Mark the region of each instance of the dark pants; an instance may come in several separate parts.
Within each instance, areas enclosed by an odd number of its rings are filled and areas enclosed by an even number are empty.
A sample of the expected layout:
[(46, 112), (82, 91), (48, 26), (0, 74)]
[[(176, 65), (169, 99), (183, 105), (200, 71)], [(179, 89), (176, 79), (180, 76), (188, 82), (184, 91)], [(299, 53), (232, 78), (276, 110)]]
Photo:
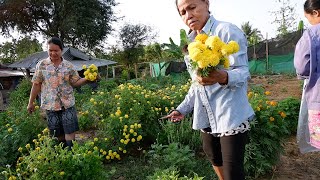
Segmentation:
[(77, 113), (75, 108), (74, 106), (67, 109), (62, 108), (64, 109), (57, 111), (49, 111), (47, 110), (46, 112), (48, 124), (48, 128), (50, 129), (50, 133), (55, 136), (57, 137), (66, 134), (70, 134), (75, 132), (79, 130), (77, 115)]
[(236, 135), (227, 136), (219, 137), (215, 137), (211, 134), (201, 132), (203, 143), (203, 149), (212, 165), (217, 166), (223, 166), (223, 174), (225, 180), (245, 180), (244, 167), (244, 159), (245, 145), (247, 141), (248, 132), (236, 134)]

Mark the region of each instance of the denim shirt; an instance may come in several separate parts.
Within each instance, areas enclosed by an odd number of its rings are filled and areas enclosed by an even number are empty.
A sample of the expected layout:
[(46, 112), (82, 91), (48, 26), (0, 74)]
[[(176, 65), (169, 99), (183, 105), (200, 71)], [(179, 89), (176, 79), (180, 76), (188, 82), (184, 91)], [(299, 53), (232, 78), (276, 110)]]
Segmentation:
[(308, 110), (320, 110), (320, 24), (312, 26), (304, 32), (302, 36), (298, 42), (295, 49), (294, 60), (294, 64), (298, 78), (301, 79), (309, 79), (308, 83), (305, 88), (305, 94)]
[[(227, 42), (233, 40), (239, 43), (240, 49), (237, 53), (229, 56), (230, 62), (230, 67), (227, 71), (228, 75), (228, 82), (225, 86), (218, 83), (212, 85), (204, 86), (196, 82), (196, 76), (195, 71), (192, 70), (190, 65), (188, 56), (184, 57), (186, 63), (193, 82), (185, 98), (177, 108), (179, 112), (185, 115), (193, 111), (193, 129), (203, 129), (211, 126), (212, 133), (223, 133), (238, 127), (244, 122), (251, 119), (254, 115), (254, 111), (248, 101), (247, 94), (247, 82), (250, 77), (248, 66), (247, 47), (247, 42), (245, 34), (241, 30), (231, 23), (223, 22), (215, 20), (213, 16), (210, 16), (206, 24), (202, 30), (205, 33), (209, 35), (216, 35), (220, 37), (222, 41)], [(196, 32), (192, 31), (189, 36), (190, 40), (195, 40)]]

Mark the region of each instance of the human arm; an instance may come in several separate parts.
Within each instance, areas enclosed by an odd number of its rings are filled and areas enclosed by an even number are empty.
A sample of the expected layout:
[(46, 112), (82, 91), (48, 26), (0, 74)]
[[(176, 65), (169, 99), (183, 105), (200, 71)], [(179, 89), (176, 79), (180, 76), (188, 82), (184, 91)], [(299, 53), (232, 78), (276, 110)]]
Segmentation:
[(76, 81), (72, 81), (71, 84), (73, 87), (78, 87), (83, 85), (89, 82), (89, 81), (84, 78), (80, 78)]
[(305, 79), (309, 77), (310, 71), (310, 49), (311, 49), (310, 45), (310, 41), (311, 41), (307, 31), (306, 30), (296, 45), (294, 56), (294, 65), (298, 79)]
[(33, 83), (31, 90), (28, 104), (27, 109), (27, 110), (30, 114), (34, 112), (35, 111), (35, 107), (34, 102), (38, 94), (40, 93), (41, 89), (41, 83)]

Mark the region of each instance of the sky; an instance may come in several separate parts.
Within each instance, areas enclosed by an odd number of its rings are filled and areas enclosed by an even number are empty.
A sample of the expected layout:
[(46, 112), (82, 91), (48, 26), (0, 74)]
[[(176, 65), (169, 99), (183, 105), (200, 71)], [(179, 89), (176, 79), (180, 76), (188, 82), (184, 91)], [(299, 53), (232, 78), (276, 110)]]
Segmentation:
[[(179, 43), (180, 40), (179, 35), (179, 30), (182, 29), (188, 30), (188, 28), (182, 21), (176, 9), (175, 0), (118, 0), (119, 4), (116, 10), (120, 15), (125, 16), (122, 22), (139, 23), (149, 25), (154, 28), (154, 30), (158, 32), (158, 42), (163, 43), (169, 42), (169, 37), (172, 37), (175, 42)], [(253, 28), (259, 29), (264, 37), (265, 39), (268, 32), (268, 38), (275, 37), (277, 25), (271, 23), (275, 20), (275, 16), (270, 12), (280, 10), (280, 4), (275, 0), (210, 0), (210, 10), (212, 15), (218, 20), (231, 22), (239, 27), (245, 22), (249, 21)], [(297, 22), (303, 20), (307, 24), (305, 17), (304, 19), (303, 6), (304, 0), (290, 0), (290, 4), (296, 8), (296, 14)], [(111, 38), (108, 40), (112, 41)]]
[[(180, 40), (179, 33), (180, 29), (188, 30), (188, 28), (182, 21), (176, 9), (175, 0), (115, 0), (120, 4), (115, 8), (116, 16), (124, 18), (114, 25), (115, 30), (112, 35), (107, 38), (106, 45), (108, 46), (116, 44), (117, 34), (117, 30), (126, 22), (133, 24), (137, 24), (139, 23), (150, 26), (159, 36), (154, 40), (160, 43), (169, 43), (169, 36), (178, 44)], [(275, 37), (277, 25), (272, 23), (276, 17), (270, 13), (273, 11), (279, 10), (280, 4), (276, 2), (279, 0), (210, 0), (210, 10), (212, 15), (218, 20), (231, 22), (239, 27), (245, 22), (249, 21), (253, 28), (260, 30), (265, 39), (268, 32), (268, 38)], [(303, 6), (304, 0), (290, 0), (292, 6), (296, 7), (296, 16), (297, 22), (303, 20), (307, 26), (308, 24), (303, 14)], [(0, 36), (0, 43), (8, 40)], [(39, 39), (40, 42), (46, 42), (42, 39)], [(19, 36), (19, 34), (15, 34), (15, 38)]]

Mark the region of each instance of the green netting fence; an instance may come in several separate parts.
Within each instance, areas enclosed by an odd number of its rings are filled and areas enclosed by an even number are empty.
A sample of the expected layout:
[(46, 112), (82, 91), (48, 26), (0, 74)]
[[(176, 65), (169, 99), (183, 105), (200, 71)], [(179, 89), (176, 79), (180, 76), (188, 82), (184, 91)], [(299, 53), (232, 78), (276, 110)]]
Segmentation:
[(277, 73), (286, 73), (290, 74), (291, 73), (295, 73), (295, 70), (293, 62), (294, 55), (295, 54), (291, 53), (286, 55), (281, 55), (277, 56), (271, 55), (268, 57), (268, 62), (266, 58), (261, 59), (257, 60), (251, 60), (249, 61), (249, 65), (250, 73), (254, 74), (258, 74)]

